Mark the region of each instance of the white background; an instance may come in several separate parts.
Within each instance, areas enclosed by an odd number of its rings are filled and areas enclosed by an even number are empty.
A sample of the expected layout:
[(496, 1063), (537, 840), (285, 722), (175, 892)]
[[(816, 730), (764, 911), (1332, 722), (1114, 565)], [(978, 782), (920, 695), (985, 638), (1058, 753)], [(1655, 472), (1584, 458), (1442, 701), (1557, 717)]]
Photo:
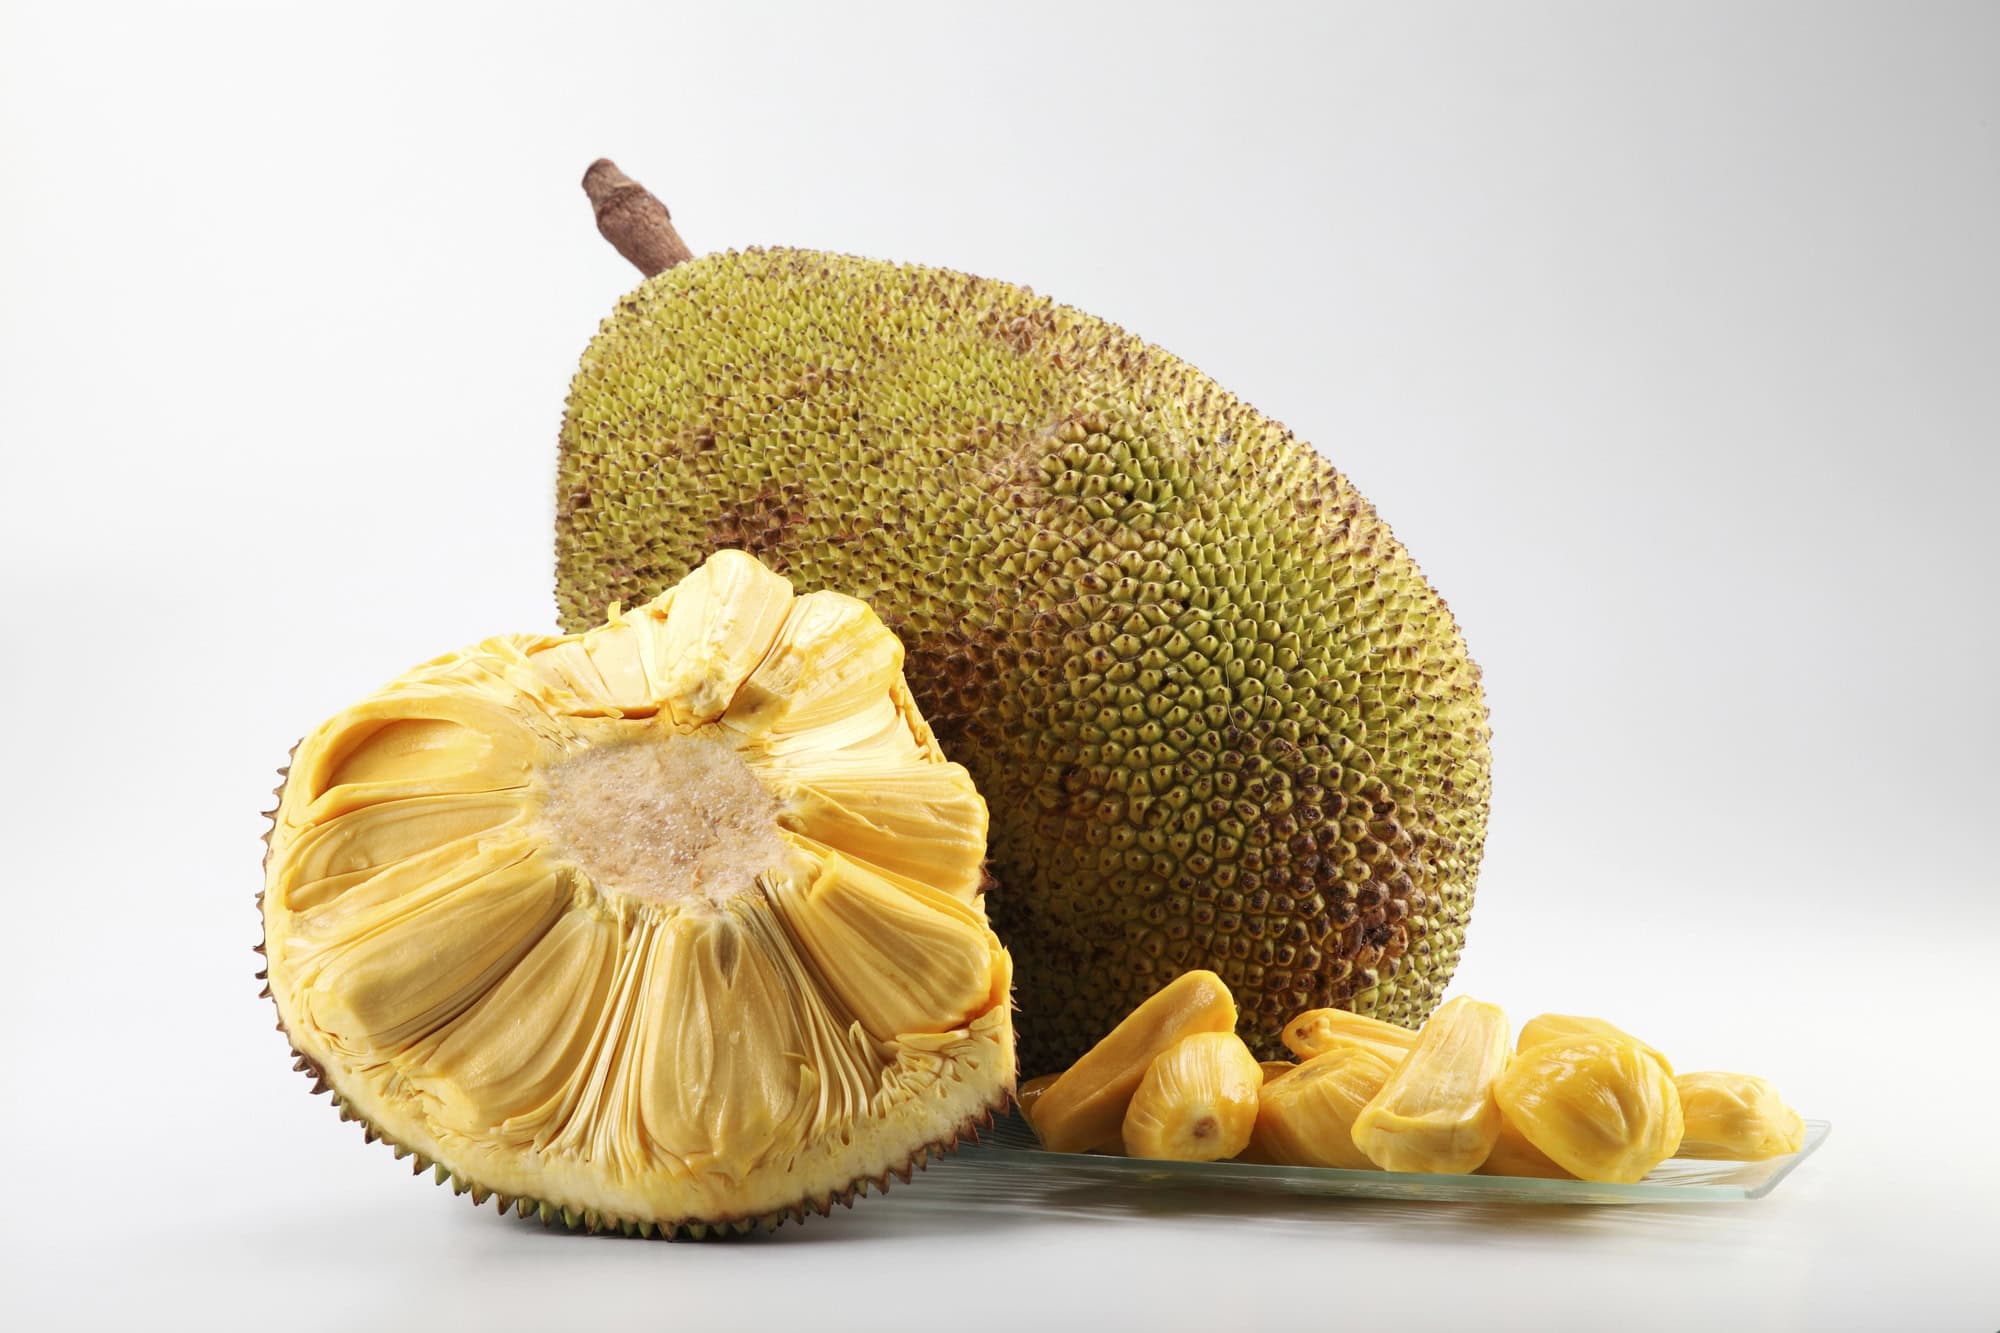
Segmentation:
[[(7, 914), (0, 930), (0, 1128), (7, 1152), (0, 1324), (179, 1327), (1306, 1327), (1678, 1327), (1991, 1329), (2000, 1323), (2000, 1129), (1995, 602), (2000, 360), (2000, 8), (1986, 4), (1174, 8), (542, 7), (134, 7), (0, 5), (0, 566)], [(594, 234), (576, 178), (601, 153), (660, 191), (696, 249), (783, 242), (948, 265), (1027, 283), (1170, 347), (1314, 441), (1376, 502), (1451, 602), (1486, 673), (1497, 739), (1493, 834), (1460, 988), (1510, 1007), (1607, 1013), (1667, 1048), (1679, 1064), (1764, 1071), (1834, 1138), (1771, 1198), (1739, 1207), (1549, 1211), (1078, 1193), (979, 1207), (938, 1176), (756, 1245), (665, 1246), (570, 1238), (480, 1213), (419, 1182), (303, 1092), (253, 982), (258, 845), (272, 772), (303, 729), (409, 664), (495, 631), (549, 629), (553, 444), (575, 357), (633, 274)]]

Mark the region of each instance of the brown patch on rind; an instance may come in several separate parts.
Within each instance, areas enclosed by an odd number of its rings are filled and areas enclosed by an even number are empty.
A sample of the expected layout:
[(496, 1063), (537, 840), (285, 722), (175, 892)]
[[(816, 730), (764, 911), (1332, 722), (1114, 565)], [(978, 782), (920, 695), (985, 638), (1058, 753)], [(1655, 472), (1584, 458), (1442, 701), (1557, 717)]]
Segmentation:
[(808, 520), (808, 492), (801, 483), (789, 481), (767, 485), (744, 503), (719, 512), (703, 529), (707, 545), (711, 550), (736, 549), (749, 552), (778, 573), (785, 572), (784, 546), (788, 536)]

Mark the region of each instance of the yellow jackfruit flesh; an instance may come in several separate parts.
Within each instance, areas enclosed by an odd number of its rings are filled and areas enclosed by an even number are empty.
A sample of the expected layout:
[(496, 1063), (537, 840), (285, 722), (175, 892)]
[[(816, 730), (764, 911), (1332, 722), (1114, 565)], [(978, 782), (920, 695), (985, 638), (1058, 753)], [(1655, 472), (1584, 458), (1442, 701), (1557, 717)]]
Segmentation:
[(1575, 1177), (1530, 1142), (1503, 1112), (1501, 1127), (1493, 1149), (1477, 1170), (1479, 1174), (1488, 1175), (1566, 1179)]
[(1516, 1055), (1494, 1090), (1500, 1109), (1526, 1140), (1569, 1173), (1583, 1180), (1613, 1183), (1634, 1183), (1677, 1151), (1683, 1136), (1682, 1110), (1673, 1079), (1645, 1048), (1623, 1037), (1583, 1035), (1544, 1042)]
[(1601, 1036), (1619, 1039), (1637, 1046), (1657, 1061), (1670, 1077), (1674, 1073), (1672, 1063), (1661, 1051), (1604, 1020), (1585, 1016), (1546, 1013), (1529, 1020), (1521, 1029), (1516, 1042), (1516, 1052), (1524, 1052), (1534, 1046), (1558, 1039), (1583, 1036)]
[(963, 767), (947, 762), (905, 688), (901, 645), (863, 603), (830, 591), (803, 595), (746, 553), (723, 551), (658, 598), (579, 636), (496, 638), (422, 665), (314, 730), (298, 747), (274, 816), (263, 901), (269, 988), (290, 1041), (349, 1116), (471, 1193), (573, 1225), (633, 1232), (739, 1230), (826, 1207), (954, 1142), (1009, 1095), (1014, 1076), (1007, 955), (986, 923), (981, 893), (987, 810)]
[(1262, 1086), (1248, 1159), (1266, 1163), (1365, 1170), (1374, 1165), (1353, 1140), (1353, 1125), (1363, 1109), (1378, 1095), (1394, 1071), (1391, 1064), (1366, 1046), (1345, 1044), (1310, 1059)]
[(1256, 1120), (1262, 1071), (1255, 1057), (1233, 1032), (1201, 1032), (1183, 1038), (1154, 1059), (1129, 1103), (1122, 1125), (1122, 1141), (1127, 1156), (1169, 1160), (1213, 1161), (1234, 1156), (1246, 1147)]
[(1021, 1082), (1014, 1095), (1015, 1104), (1022, 1116), (1032, 1125), (1034, 1107), (1044, 1092), (1055, 1082), (1059, 1075), (1050, 1074), (1041, 1076)]
[(1376, 1165), (1390, 1171), (1465, 1174), (1474, 1171), (1491, 1152), (1500, 1131), (1500, 1111), (1494, 1100), (1494, 1087), (1508, 1063), (1508, 1024), (1500, 1008), (1461, 996), (1442, 1005), (1420, 1033), (1416, 1045), (1356, 1119), (1352, 1132), (1355, 1145)]
[(1481, 854), (1489, 794), (1488, 734), (1480, 681), (1449, 610), (1370, 504), (1315, 450), (1184, 362), (1106, 322), (1001, 281), (830, 254), (777, 248), (702, 256), (659, 274), (620, 301), (589, 348), (569, 393), (557, 483), (557, 602), (572, 630), (664, 590), (719, 546), (744, 546), (806, 586), (840, 588), (869, 600), (911, 648), (910, 687), (951, 755), (966, 764), (993, 811), (994, 923), (1019, 960), (1025, 1067), (1063, 1069), (1145, 996), (1187, 968), (1213, 969), (1237, 992), (1246, 1040), (1262, 1058), (1280, 1056), (1279, 1029), (1301, 1009), (1330, 1005), (1414, 1025), (1435, 1005), (1460, 955)]
[(1416, 1031), (1345, 1010), (1322, 1008), (1300, 1013), (1283, 1028), (1282, 1039), (1286, 1047), (1300, 1060), (1308, 1060), (1344, 1045), (1361, 1045), (1375, 1052), (1393, 1066), (1414, 1048), (1419, 1035)]
[(1044, 1146), (1052, 1151), (1075, 1152), (1121, 1147), (1123, 1122), (1129, 1103), (1155, 1058), (1185, 1037), (1202, 1032), (1231, 1032), (1236, 1026), (1237, 1010), (1228, 988), (1215, 973), (1197, 970), (1182, 974), (1141, 1003), (1056, 1080), (1039, 1098), (1032, 1123)]
[(1802, 1118), (1789, 1107), (1768, 1080), (1755, 1076), (1716, 1071), (1703, 1071), (1681, 1075), (1674, 1079), (1684, 1121), (1684, 1134), (1677, 1152), (1684, 1157), (1750, 1161), (1797, 1152), (1804, 1146), (1805, 1128)]
[(1296, 1063), (1288, 1061), (1267, 1060), (1259, 1062), (1263, 1077), (1266, 1082), (1290, 1072), (1298, 1067)]

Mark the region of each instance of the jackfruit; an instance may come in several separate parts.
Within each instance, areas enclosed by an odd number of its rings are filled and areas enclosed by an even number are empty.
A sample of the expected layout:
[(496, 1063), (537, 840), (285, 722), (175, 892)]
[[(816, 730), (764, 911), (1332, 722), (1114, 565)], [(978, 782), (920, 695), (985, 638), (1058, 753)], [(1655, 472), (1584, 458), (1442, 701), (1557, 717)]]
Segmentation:
[(633, 1233), (739, 1231), (827, 1208), (955, 1143), (1008, 1097), (1014, 1078), (1007, 955), (987, 925), (981, 893), (987, 811), (963, 767), (947, 762), (905, 688), (901, 645), (863, 603), (832, 591), (803, 594), (743, 552), (720, 552), (659, 598), (578, 636), (496, 638), (421, 665), (314, 730), (298, 746), (275, 811), (262, 898), (269, 992), (302, 1066), (333, 1092), (341, 1111), (465, 1192), (571, 1225)]
[(1267, 1060), (1259, 1062), (1263, 1077), (1266, 1082), (1290, 1072), (1298, 1067), (1296, 1063), (1288, 1061)]
[(1352, 1127), (1363, 1109), (1379, 1094), (1393, 1072), (1393, 1066), (1374, 1051), (1359, 1044), (1343, 1045), (1310, 1059), (1262, 1086), (1247, 1159), (1266, 1163), (1367, 1170), (1374, 1165), (1355, 1143)]
[(868, 599), (911, 650), (910, 686), (947, 749), (966, 764), (993, 810), (994, 924), (1017, 958), (1026, 1067), (1063, 1068), (1163, 981), (1197, 967), (1221, 974), (1243, 1004), (1243, 1036), (1261, 1057), (1278, 1057), (1284, 1020), (1303, 1009), (1331, 1005), (1415, 1026), (1430, 1012), (1452, 974), (1464, 940), (1489, 805), (1488, 730), (1479, 677), (1448, 608), (1370, 504), (1319, 453), (1191, 366), (1106, 322), (1001, 280), (791, 248), (713, 254), (677, 264), (621, 299), (587, 350), (567, 398), (556, 487), (557, 599), (571, 630), (669, 586), (718, 545), (747, 548), (807, 587), (837, 587)]
[(1229, 990), (1216, 974), (1201, 969), (1180, 976), (1146, 999), (1042, 1093), (1031, 1122), (1046, 1149), (1069, 1153), (1122, 1147), (1122, 1126), (1129, 1103), (1155, 1058), (1185, 1037), (1202, 1032), (1231, 1032), (1239, 1017)]
[(1301, 1060), (1308, 1060), (1343, 1045), (1362, 1045), (1375, 1052), (1394, 1066), (1415, 1046), (1418, 1036), (1416, 1031), (1340, 1009), (1320, 1008), (1300, 1014), (1283, 1028), (1282, 1039), (1286, 1047)]
[(1233, 1032), (1202, 1032), (1185, 1037), (1154, 1059), (1128, 1105), (1122, 1125), (1122, 1142), (1127, 1156), (1180, 1161), (1214, 1161), (1234, 1156), (1247, 1146), (1257, 1115), (1262, 1072), (1255, 1057)]
[(1493, 1148), (1486, 1159), (1477, 1169), (1477, 1174), (1523, 1177), (1574, 1179), (1571, 1174), (1530, 1142), (1503, 1112), (1500, 1131)]
[(1500, 1111), (1494, 1100), (1494, 1086), (1508, 1063), (1508, 1024), (1500, 1008), (1461, 996), (1441, 1006), (1420, 1033), (1416, 1045), (1354, 1121), (1353, 1142), (1376, 1165), (1390, 1171), (1465, 1174), (1474, 1171), (1491, 1152), (1500, 1130)]
[(1805, 1127), (1802, 1118), (1784, 1102), (1773, 1084), (1761, 1077), (1717, 1071), (1702, 1071), (1678, 1076), (1675, 1081), (1684, 1123), (1684, 1134), (1677, 1153), (1685, 1157), (1750, 1161), (1797, 1152), (1804, 1146)]
[(1022, 1116), (1032, 1127), (1034, 1106), (1041, 1096), (1056, 1080), (1060, 1075), (1040, 1075), (1020, 1083), (1015, 1093), (1015, 1104)]
[(1501, 1111), (1528, 1142), (1569, 1173), (1584, 1180), (1615, 1183), (1635, 1182), (1676, 1152), (1683, 1135), (1682, 1112), (1674, 1081), (1640, 1044), (1618, 1037), (1585, 1035), (1544, 1042), (1516, 1055), (1493, 1091)]
[(1517, 1039), (1516, 1048), (1518, 1053), (1548, 1041), (1580, 1036), (1607, 1036), (1632, 1043), (1656, 1060), (1670, 1077), (1673, 1073), (1673, 1065), (1661, 1051), (1604, 1020), (1591, 1017), (1548, 1013), (1539, 1015), (1524, 1024)]

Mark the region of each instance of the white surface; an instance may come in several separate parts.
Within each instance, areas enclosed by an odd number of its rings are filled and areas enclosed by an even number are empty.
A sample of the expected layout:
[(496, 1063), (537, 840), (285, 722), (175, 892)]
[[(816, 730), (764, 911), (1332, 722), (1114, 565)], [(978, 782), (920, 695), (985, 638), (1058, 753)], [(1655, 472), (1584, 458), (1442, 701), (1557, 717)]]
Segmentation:
[[(612, 10), (141, 8), (0, 7), (0, 687), (12, 704), (0, 777), (10, 909), (0, 987), (0, 1130), (10, 1151), (0, 1323), (12, 1327), (908, 1326), (913, 1327), (1680, 1327), (1989, 1329), (2000, 1324), (2000, 1093), (1996, 1049), (1994, 484), (2000, 427), (2000, 11), (1991, 6), (1343, 7), (1262, 14), (1064, 5), (1021, 11)], [(1460, 987), (1510, 1006), (1606, 1012), (1685, 1062), (1764, 1071), (1835, 1136), (1770, 1199), (1736, 1208), (1538, 1211), (1062, 1196), (1038, 1211), (969, 1208), (933, 1180), (755, 1245), (664, 1246), (563, 1238), (452, 1202), (303, 1095), (251, 980), (259, 809), (289, 742), (318, 718), (412, 662), (494, 631), (548, 627), (552, 442), (576, 354), (632, 275), (594, 235), (575, 178), (601, 152), (661, 190), (696, 248), (779, 241), (947, 264), (1027, 282), (1175, 349), (1320, 444), (1382, 508), (1452, 602), (1487, 673), (1498, 753), (1493, 838)]]

